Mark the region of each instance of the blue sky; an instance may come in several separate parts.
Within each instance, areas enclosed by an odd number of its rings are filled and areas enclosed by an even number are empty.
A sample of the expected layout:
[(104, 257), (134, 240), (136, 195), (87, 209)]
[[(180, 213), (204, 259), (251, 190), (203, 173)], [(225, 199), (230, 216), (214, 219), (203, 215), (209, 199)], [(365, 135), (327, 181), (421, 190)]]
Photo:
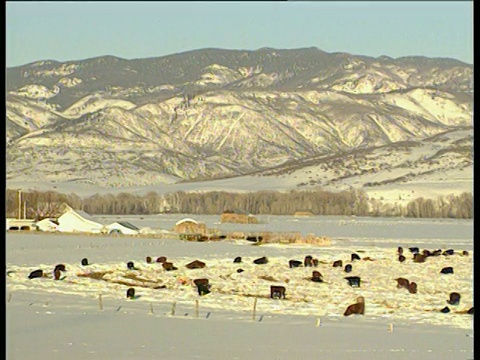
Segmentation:
[(254, 50), (264, 47), (287, 49), (306, 47), (315, 47), (328, 52), (345, 52), (357, 55), (377, 56), (386, 55), (393, 57), (420, 55), (430, 57), (449, 57), (473, 64), (473, 1), (356, 1), (222, 2), (101, 2), (97, 1), (49, 2), (14, 2), (6, 1), (6, 67), (22, 65), (40, 60), (56, 60), (61, 61), (80, 60), (105, 55), (112, 55), (128, 59), (156, 57), (202, 48), (216, 48)]

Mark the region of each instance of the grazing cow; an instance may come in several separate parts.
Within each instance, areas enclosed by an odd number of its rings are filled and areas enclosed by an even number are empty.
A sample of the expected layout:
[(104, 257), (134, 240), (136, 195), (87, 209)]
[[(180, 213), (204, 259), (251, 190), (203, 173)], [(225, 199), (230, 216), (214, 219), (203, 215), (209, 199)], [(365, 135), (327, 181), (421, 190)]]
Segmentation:
[(299, 267), (302, 265), (302, 262), (297, 260), (289, 260), (289, 266), (290, 268)]
[(417, 247), (409, 247), (409, 249), (412, 254), (416, 254), (419, 253), (419, 248)]
[(153, 262), (152, 261), (152, 258), (149, 256), (146, 257), (146, 262), (149, 263)]
[(432, 252), (432, 256), (440, 256), (442, 254), (442, 250), (440, 249), (436, 249), (438, 250), (435, 250)]
[(135, 289), (133, 288), (129, 288), (126, 293), (126, 297), (130, 299), (133, 299), (135, 296)]
[(448, 249), (444, 251), (443, 254), (443, 255), (447, 256), (448, 255), (454, 255), (454, 250), (452, 249)]
[(417, 286), (416, 282), (410, 282), (409, 287), (408, 285), (408, 289), (409, 293), (414, 294), (418, 293), (417, 292)]
[(203, 262), (198, 260), (195, 260), (185, 266), (189, 269), (198, 269), (203, 268), (207, 265)]
[(360, 296), (359, 296), (356, 303), (348, 306), (343, 315), (348, 316), (354, 314), (364, 315), (365, 309), (365, 301), (364, 297)]
[(408, 279), (399, 277), (401, 278), (394, 279), (397, 281), (397, 288), (404, 288), (409, 289), (409, 287), (410, 283)]
[(462, 256), (468, 256), (469, 254), (469, 252), (465, 250), (462, 251)]
[(83, 258), (81, 261), (81, 265), (83, 266), (87, 266), (89, 263), (88, 264), (88, 260), (87, 258)]
[(312, 263), (313, 267), (317, 267), (319, 263), (319, 260), (317, 258), (313, 258), (312, 261)]
[(236, 272), (239, 273), (243, 272), (244, 270), (240, 268), (239, 269), (238, 268)]
[(440, 272), (440, 273), (445, 274), (453, 274), (454, 272), (453, 267), (444, 267)]
[(350, 286), (353, 287), (360, 287), (361, 280), (360, 277), (356, 276), (351, 276), (343, 278), (347, 280), (348, 280)]
[(313, 265), (313, 257), (311, 255), (307, 255), (306, 257), (305, 255), (304, 262), (304, 266), (307, 267), (312, 267)]
[(284, 286), (278, 286), (272, 285), (270, 288), (270, 298), (275, 299), (273, 298), (277, 298), (281, 299), (281, 298), (285, 299), (285, 295), (286, 289)]
[(201, 296), (208, 294), (210, 291), (211, 285), (209, 284), (209, 280), (205, 278), (199, 278), (201, 279), (196, 279), (193, 281), (194, 283), (197, 287), (198, 294)]
[(312, 276), (311, 281), (318, 282), (323, 282), (322, 275), (321, 273), (317, 271), (313, 271), (312, 274)]
[(342, 260), (337, 260), (333, 262), (333, 267), (342, 267), (343, 265), (343, 264)]
[(242, 262), (242, 258), (239, 256), (235, 258), (233, 262), (236, 263), (241, 263)]
[(351, 261), (353, 262), (355, 260), (360, 260), (360, 256), (358, 254), (354, 253), (352, 253), (351, 256)]
[(449, 300), (447, 300), (447, 304), (448, 303), (451, 305), (458, 305), (460, 301), (461, 297), (461, 295), (460, 294), (456, 292), (451, 292), (449, 296)]
[(167, 258), (164, 256), (160, 256), (162, 257), (158, 257), (156, 260), (157, 263), (162, 263), (166, 262)]
[(267, 256), (266, 258), (265, 256), (254, 260), (253, 262), (256, 264), (267, 264), (268, 262)]
[(404, 247), (398, 246), (397, 250), (397, 254), (400, 255), (404, 254), (403, 253), (403, 248)]
[(35, 270), (30, 273), (28, 277), (30, 279), (42, 277), (44, 276), (43, 274), (43, 270), (39, 269), (37, 270)]
[(466, 312), (469, 314), (474, 315), (474, 307), (472, 307)]
[(417, 263), (421, 263), (425, 262), (426, 256), (419, 253), (415, 253), (413, 259), (413, 261)]
[(345, 265), (344, 271), (348, 273), (350, 273), (352, 270), (352, 265), (350, 264), (346, 264), (348, 265)]
[(444, 308), (440, 310), (440, 312), (445, 313), (449, 313), (450, 311), (449, 307), (448, 306), (444, 307)]
[(404, 262), (406, 259), (404, 255), (399, 255), (398, 259), (400, 263), (401, 262)]
[(166, 262), (162, 263), (162, 267), (167, 271), (177, 270), (177, 269), (173, 264), (172, 262), (168, 262), (164, 261)]
[(130, 260), (127, 264), (127, 268), (131, 270), (137, 270), (139, 269), (135, 268), (134, 263), (131, 261)]

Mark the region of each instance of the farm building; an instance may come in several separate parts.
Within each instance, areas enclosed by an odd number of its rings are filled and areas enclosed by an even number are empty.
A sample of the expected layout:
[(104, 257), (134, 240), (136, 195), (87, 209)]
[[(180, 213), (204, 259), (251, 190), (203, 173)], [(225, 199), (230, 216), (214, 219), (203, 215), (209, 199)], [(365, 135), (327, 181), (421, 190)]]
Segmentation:
[(178, 221), (175, 225), (173, 231), (180, 234), (198, 234), (205, 235), (207, 232), (207, 228), (205, 223), (201, 222), (197, 222), (196, 220), (189, 218), (185, 218), (183, 219)]
[(68, 206), (67, 206), (65, 211), (58, 219), (59, 226), (58, 227), (58, 231), (63, 232), (76, 232), (97, 233), (101, 233), (105, 231), (105, 226), (94, 219), (89, 215), (85, 212), (81, 210), (75, 210)]
[(251, 224), (256, 224), (259, 222), (258, 221), (253, 215), (238, 211), (236, 212), (229, 210), (227, 210), (221, 214), (221, 220), (220, 218), (221, 223), (230, 223)]
[(6, 221), (6, 230), (9, 231), (28, 231), (35, 230), (36, 228), (35, 224), (35, 220), (31, 219), (25, 219), (7, 218)]
[(138, 228), (134, 225), (128, 222), (124, 221), (117, 221), (105, 227), (107, 231), (108, 234), (121, 234), (132, 235), (136, 235), (140, 233), (140, 229)]
[(36, 223), (37, 230), (42, 231), (49, 232), (53, 232), (58, 231), (58, 228), (59, 224), (57, 220), (49, 218), (45, 218), (37, 222)]

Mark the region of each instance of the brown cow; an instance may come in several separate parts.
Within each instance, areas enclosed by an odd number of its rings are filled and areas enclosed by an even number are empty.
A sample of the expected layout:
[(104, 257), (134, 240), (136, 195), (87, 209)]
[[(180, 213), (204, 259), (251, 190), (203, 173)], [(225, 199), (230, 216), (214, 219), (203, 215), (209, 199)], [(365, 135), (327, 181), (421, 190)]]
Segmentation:
[(157, 263), (162, 263), (166, 262), (167, 258), (164, 256), (160, 256), (162, 257), (158, 257), (156, 260)]
[(343, 264), (342, 260), (337, 260), (333, 262), (333, 267), (342, 267), (343, 265)]
[(409, 286), (408, 287), (409, 293), (414, 294), (418, 293), (417, 292), (417, 286), (416, 282), (410, 282)]
[(425, 262), (425, 260), (427, 256), (423, 255), (419, 253), (415, 253), (413, 257), (413, 261), (417, 263), (421, 263)]
[(272, 285), (270, 288), (270, 298), (275, 299), (273, 298), (277, 298), (281, 299), (281, 298), (285, 299), (285, 295), (286, 289), (284, 286), (278, 286)]
[(403, 287), (407, 289), (409, 289), (409, 287), (410, 283), (408, 279), (402, 278), (401, 277), (394, 280), (398, 281), (397, 282), (397, 288), (401, 288)]
[(185, 266), (189, 269), (198, 269), (203, 268), (207, 265), (203, 262), (198, 260), (195, 260)]
[(149, 263), (153, 262), (152, 261), (152, 258), (149, 256), (146, 257), (146, 262)]
[(173, 264), (172, 262), (166, 262), (166, 261), (162, 263), (163, 268), (167, 271), (177, 270), (177, 269)]
[(346, 316), (350, 316), (348, 315), (355, 314), (364, 315), (365, 309), (365, 301), (363, 296), (359, 296), (358, 298), (357, 296), (357, 301), (355, 304), (349, 305), (343, 315)]
[(312, 276), (311, 281), (318, 282), (323, 282), (322, 275), (321, 273), (317, 271), (313, 271), (312, 274)]

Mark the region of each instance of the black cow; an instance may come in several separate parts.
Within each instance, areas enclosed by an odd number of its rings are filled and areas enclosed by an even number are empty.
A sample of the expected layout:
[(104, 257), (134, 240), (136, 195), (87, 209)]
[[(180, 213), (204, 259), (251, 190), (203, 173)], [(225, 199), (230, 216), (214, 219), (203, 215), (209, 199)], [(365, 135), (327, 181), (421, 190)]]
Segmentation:
[(268, 262), (267, 256), (266, 258), (265, 256), (254, 260), (253, 262), (256, 264), (267, 264)]
[(88, 264), (88, 260), (87, 258), (83, 258), (81, 261), (81, 265), (83, 266), (87, 266), (89, 263)]
[(241, 263), (242, 262), (242, 258), (239, 256), (235, 258), (233, 262), (236, 263)]
[(409, 247), (409, 249), (412, 254), (416, 254), (419, 253), (419, 248), (417, 247)]
[(285, 295), (286, 289), (284, 286), (278, 286), (272, 285), (270, 288), (270, 298), (275, 299), (273, 298), (277, 298), (281, 299), (281, 298), (285, 299)]
[(448, 306), (444, 307), (444, 308), (440, 310), (440, 312), (445, 313), (449, 313), (450, 311), (449, 307)]
[(404, 255), (399, 255), (398, 259), (400, 263), (401, 262), (404, 262), (406, 259)]
[(196, 279), (193, 281), (196, 286), (197, 286), (198, 293), (201, 297), (202, 296), (207, 294), (211, 292), (210, 291), (211, 285), (209, 284), (209, 280), (205, 278), (199, 278), (201, 279)]
[(127, 268), (131, 270), (137, 270), (137, 268), (135, 268), (134, 263), (131, 261), (130, 260), (127, 264)]
[(133, 288), (129, 288), (126, 293), (126, 297), (130, 299), (133, 299), (135, 296), (135, 289)]
[(43, 277), (43, 270), (39, 269), (37, 270), (35, 270), (31, 272), (28, 276), (29, 280), (30, 279), (36, 278)]
[(461, 295), (460, 294), (456, 292), (451, 292), (449, 296), (449, 300), (447, 300), (447, 304), (448, 303), (451, 305), (458, 305), (460, 301), (461, 297)]
[(64, 264), (59, 264), (55, 266), (54, 270), (66, 271), (66, 268)]
[(312, 267), (313, 265), (313, 257), (311, 255), (307, 255), (306, 257), (305, 255), (304, 262), (304, 266), (307, 267)]
[(443, 255), (447, 256), (450, 255), (454, 255), (454, 250), (452, 249), (448, 249), (444, 251), (443, 254)]
[(348, 265), (345, 265), (344, 271), (348, 273), (350, 273), (352, 270), (352, 265), (350, 264), (346, 264)]
[(146, 257), (146, 262), (149, 263), (153, 262), (152, 261), (152, 258), (149, 256)]
[(302, 265), (302, 262), (298, 260), (289, 260), (289, 266), (290, 268), (299, 267)]
[(351, 261), (353, 262), (355, 260), (360, 260), (360, 256), (358, 254), (354, 253), (352, 253), (351, 256)]
[(361, 280), (360, 277), (356, 276), (351, 276), (343, 278), (347, 280), (348, 280), (350, 286), (353, 287), (360, 287)]
[(444, 267), (440, 272), (440, 273), (445, 274), (453, 274), (454, 272), (453, 267)]

